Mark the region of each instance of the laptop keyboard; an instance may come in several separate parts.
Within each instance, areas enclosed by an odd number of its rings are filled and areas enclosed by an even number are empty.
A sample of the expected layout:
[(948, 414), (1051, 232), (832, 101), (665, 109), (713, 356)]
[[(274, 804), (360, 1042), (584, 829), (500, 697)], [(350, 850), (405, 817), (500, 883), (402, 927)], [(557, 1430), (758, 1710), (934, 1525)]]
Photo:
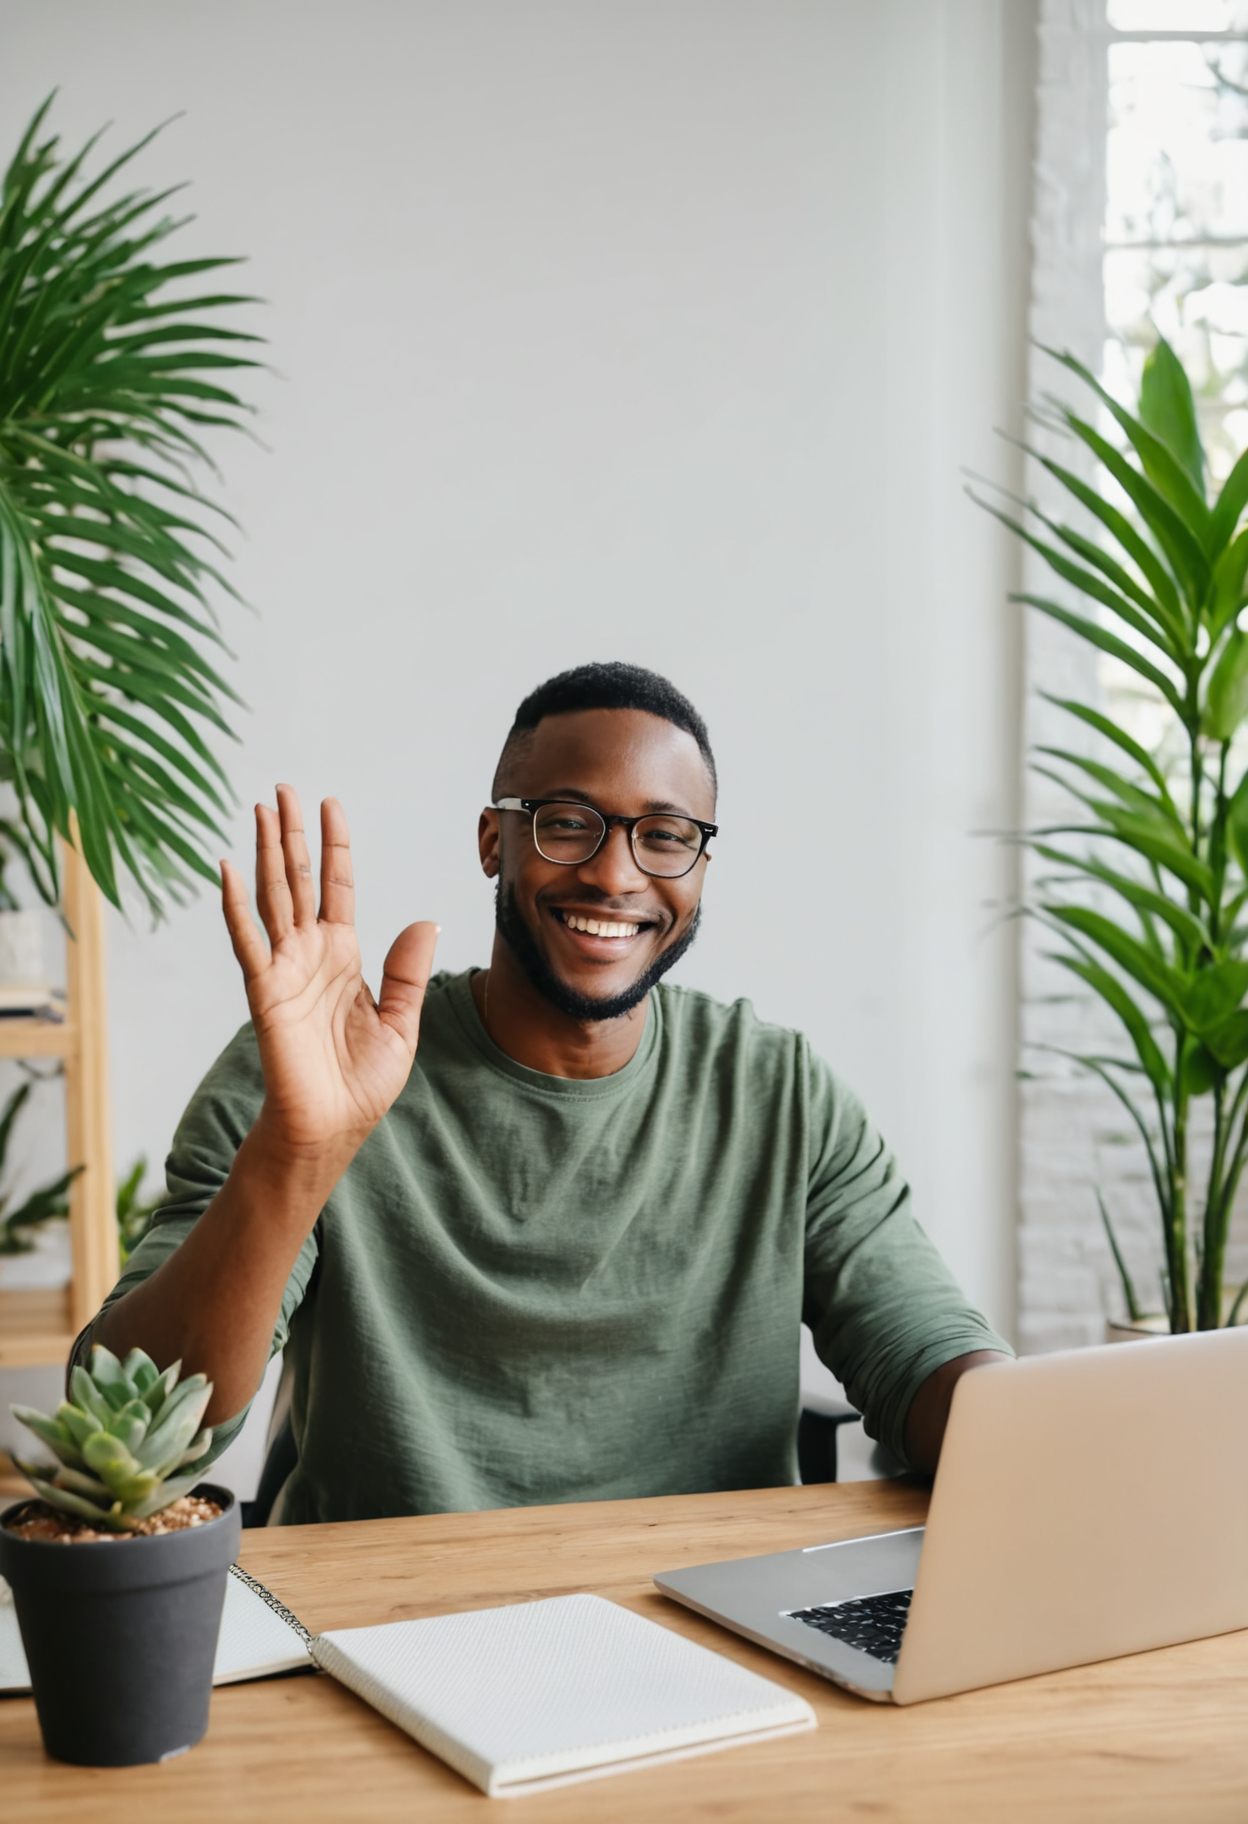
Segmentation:
[(895, 1664), (898, 1659), (912, 1594), (912, 1590), (904, 1589), (838, 1603), (789, 1612), (790, 1616), (885, 1663)]

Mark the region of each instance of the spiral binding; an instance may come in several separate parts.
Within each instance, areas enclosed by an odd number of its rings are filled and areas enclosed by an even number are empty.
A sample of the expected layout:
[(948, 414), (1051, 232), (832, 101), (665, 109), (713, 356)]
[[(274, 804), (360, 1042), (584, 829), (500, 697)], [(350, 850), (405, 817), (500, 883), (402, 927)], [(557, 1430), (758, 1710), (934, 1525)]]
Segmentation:
[(306, 1647), (311, 1648), (313, 1636), (286, 1605), (261, 1583), (235, 1563), (230, 1566), (230, 1573), (258, 1597), (300, 1637)]

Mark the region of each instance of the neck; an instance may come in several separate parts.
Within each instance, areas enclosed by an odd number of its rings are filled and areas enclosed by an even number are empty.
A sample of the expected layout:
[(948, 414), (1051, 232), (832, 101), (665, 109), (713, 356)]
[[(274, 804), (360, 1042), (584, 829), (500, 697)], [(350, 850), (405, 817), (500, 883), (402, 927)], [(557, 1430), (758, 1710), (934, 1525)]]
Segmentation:
[(611, 1075), (624, 1067), (635, 1054), (645, 1029), (647, 1000), (616, 1020), (577, 1021), (564, 1014), (534, 988), (500, 935), (496, 932), (489, 971), (476, 974), (470, 983), (478, 1011), (493, 1043), (514, 1061), (543, 1074), (572, 1079), (590, 1079)]

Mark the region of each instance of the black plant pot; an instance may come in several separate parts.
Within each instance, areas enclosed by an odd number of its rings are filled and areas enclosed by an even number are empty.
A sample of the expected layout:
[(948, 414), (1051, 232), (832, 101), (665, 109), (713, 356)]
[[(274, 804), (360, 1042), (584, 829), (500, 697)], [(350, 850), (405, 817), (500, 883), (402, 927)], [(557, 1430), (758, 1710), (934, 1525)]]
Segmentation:
[(67, 1544), (24, 1539), (5, 1529), (31, 1503), (20, 1503), (0, 1513), (0, 1572), (11, 1585), (45, 1748), (56, 1759), (81, 1765), (110, 1766), (162, 1761), (195, 1745), (206, 1731), (216, 1649), (229, 1567), (236, 1557), (241, 1533), (240, 1513), (232, 1492), (204, 1483), (193, 1492), (220, 1503), (223, 1513), (198, 1527), (126, 1540)]

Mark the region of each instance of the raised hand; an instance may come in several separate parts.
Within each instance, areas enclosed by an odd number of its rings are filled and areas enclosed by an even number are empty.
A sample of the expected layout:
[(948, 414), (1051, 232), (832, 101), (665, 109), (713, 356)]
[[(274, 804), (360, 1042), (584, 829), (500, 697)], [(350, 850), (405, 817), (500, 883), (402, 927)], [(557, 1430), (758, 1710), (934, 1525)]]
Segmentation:
[(398, 936), (386, 957), (379, 999), (375, 999), (363, 979), (354, 922), (354, 894), (348, 825), (335, 798), (321, 805), (321, 904), (317, 913), (311, 864), (298, 797), (290, 786), (277, 787), (278, 809), (256, 806), (256, 901), (268, 944), (251, 916), (243, 875), (227, 861), (222, 863), (224, 917), (244, 979), (265, 1080), (264, 1126), (269, 1144), (300, 1158), (346, 1161), (392, 1104), (408, 1078), (417, 1045), (421, 1009), (439, 927), (426, 921), (410, 925)]

